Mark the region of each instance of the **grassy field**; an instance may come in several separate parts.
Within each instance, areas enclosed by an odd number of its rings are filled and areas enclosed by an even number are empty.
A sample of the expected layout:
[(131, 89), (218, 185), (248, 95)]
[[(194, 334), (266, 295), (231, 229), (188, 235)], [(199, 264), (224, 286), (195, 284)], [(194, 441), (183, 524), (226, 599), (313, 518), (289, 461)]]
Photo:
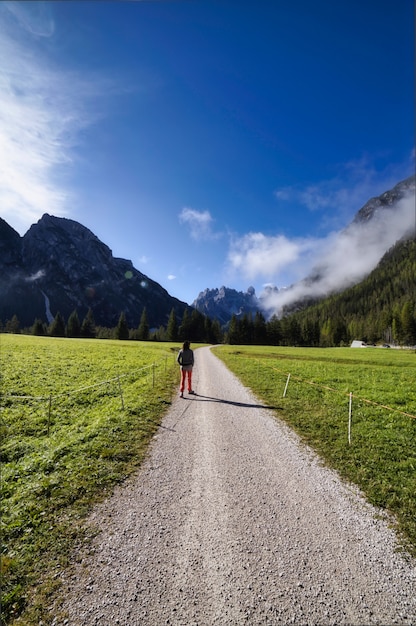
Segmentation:
[(173, 386), (178, 383), (179, 369), (175, 359), (180, 344), (43, 338), (19, 335), (0, 335), (1, 404), (0, 415), (2, 478), (1, 482), (2, 568), (2, 623), (10, 623), (29, 606), (29, 611), (17, 623), (38, 624), (41, 620), (45, 595), (54, 589), (54, 577), (66, 563), (71, 546), (82, 539), (82, 520), (93, 502), (105, 497), (113, 486), (135, 470), (143, 459), (148, 445), (171, 401)]
[[(180, 376), (175, 357), (180, 344), (64, 339), (0, 334), (1, 405), (0, 416), (2, 478), (1, 482), (2, 566), (2, 624), (47, 624), (49, 619), (43, 608), (48, 605), (48, 595), (56, 591), (61, 569), (67, 566), (71, 548), (86, 539), (83, 521), (93, 503), (107, 496), (115, 485), (137, 469), (144, 457), (149, 443), (170, 403)], [(415, 353), (391, 350), (311, 349), (223, 346), (214, 349), (233, 371), (283, 418), (342, 475), (360, 486), (373, 503), (395, 513), (402, 532), (416, 552), (416, 421), (398, 411), (416, 415)], [(349, 391), (354, 392), (351, 446), (347, 435)], [(289, 372), (291, 376), (286, 398), (282, 397)]]
[[(277, 408), (277, 414), (284, 420), (332, 467), (343, 477), (359, 486), (371, 503), (396, 515), (400, 534), (409, 551), (416, 555), (416, 420), (408, 415), (416, 416), (416, 352), (400, 350), (333, 348), (329, 349), (264, 347), (223, 346), (213, 350), (240, 379), (266, 403)], [(350, 444), (348, 434), (350, 391), (353, 395)], [(285, 398), (283, 396), (289, 373), (290, 377)]]

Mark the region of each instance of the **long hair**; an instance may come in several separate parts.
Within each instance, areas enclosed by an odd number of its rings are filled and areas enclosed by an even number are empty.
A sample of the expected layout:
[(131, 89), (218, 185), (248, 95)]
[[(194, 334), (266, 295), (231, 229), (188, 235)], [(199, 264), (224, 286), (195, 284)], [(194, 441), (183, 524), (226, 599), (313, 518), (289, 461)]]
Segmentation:
[(186, 341), (184, 341), (182, 349), (184, 350), (188, 350), (190, 346), (190, 343), (187, 339)]

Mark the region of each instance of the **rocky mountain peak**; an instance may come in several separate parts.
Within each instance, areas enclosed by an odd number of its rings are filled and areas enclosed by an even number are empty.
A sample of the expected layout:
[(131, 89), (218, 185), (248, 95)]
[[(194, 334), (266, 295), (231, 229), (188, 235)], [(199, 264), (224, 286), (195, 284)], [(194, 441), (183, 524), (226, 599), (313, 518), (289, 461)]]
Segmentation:
[(376, 213), (379, 210), (389, 209), (395, 206), (397, 202), (408, 196), (415, 193), (415, 175), (412, 176), (400, 182), (391, 189), (378, 196), (371, 198), (356, 214), (352, 222), (354, 224), (364, 223), (374, 219)]
[(124, 312), (130, 328), (137, 326), (145, 306), (149, 322), (153, 326), (166, 325), (172, 307), (180, 320), (187, 305), (169, 295), (165, 289), (135, 268), (129, 260), (114, 258), (109, 247), (98, 239), (90, 230), (74, 220), (44, 214), (40, 220), (32, 226), (22, 238), (3, 220), (0, 224), (0, 318), (4, 321), (17, 314), (21, 325), (31, 325), (36, 317), (48, 322), (51, 315), (55, 315), (58, 311), (67, 319), (73, 310), (77, 310), (81, 319), (91, 307), (97, 324), (112, 327), (116, 325), (121, 312)]
[(260, 304), (256, 296), (254, 287), (249, 287), (247, 291), (243, 292), (223, 286), (215, 289), (206, 289), (200, 293), (193, 303), (193, 307), (203, 314), (217, 320), (222, 324), (226, 324), (230, 319), (232, 315), (241, 316), (245, 314), (254, 314), (260, 309)]

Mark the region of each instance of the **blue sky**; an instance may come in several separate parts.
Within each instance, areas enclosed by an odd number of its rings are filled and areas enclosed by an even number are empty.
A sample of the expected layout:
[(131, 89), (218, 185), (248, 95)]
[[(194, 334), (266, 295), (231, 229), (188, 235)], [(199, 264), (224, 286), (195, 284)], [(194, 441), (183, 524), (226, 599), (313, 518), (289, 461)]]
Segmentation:
[[(112, 2), (0, 2), (0, 215), (22, 235), (45, 213), (75, 219), (90, 229), (119, 257), (131, 259), (135, 267), (166, 288), (170, 294), (191, 304), (200, 291), (224, 285), (244, 291), (252, 284), (259, 295), (266, 283), (282, 288), (306, 276), (313, 267), (337, 248), (338, 235), (364, 203), (414, 172), (414, 0), (167, 0)], [(345, 255), (338, 263), (344, 272), (348, 270)]]

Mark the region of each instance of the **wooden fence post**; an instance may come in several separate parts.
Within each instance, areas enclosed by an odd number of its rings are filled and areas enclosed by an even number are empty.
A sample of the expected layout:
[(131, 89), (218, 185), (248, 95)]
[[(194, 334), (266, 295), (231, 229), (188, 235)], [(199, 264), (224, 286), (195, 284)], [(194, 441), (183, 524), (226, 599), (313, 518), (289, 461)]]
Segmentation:
[(289, 372), (287, 379), (283, 395), (284, 398), (286, 395), (287, 390), (291, 374)]
[(349, 397), (349, 412), (348, 431), (348, 442), (350, 446), (351, 444), (351, 435), (352, 415), (352, 392), (350, 392)]
[(124, 405), (124, 401), (122, 389), (120, 380), (120, 376), (118, 376), (118, 383), (121, 400), (122, 407), (123, 411), (125, 407)]
[(51, 393), (49, 397), (48, 408), (48, 419), (47, 430), (47, 434), (49, 437), (50, 428), (51, 410), (52, 400), (52, 396)]

